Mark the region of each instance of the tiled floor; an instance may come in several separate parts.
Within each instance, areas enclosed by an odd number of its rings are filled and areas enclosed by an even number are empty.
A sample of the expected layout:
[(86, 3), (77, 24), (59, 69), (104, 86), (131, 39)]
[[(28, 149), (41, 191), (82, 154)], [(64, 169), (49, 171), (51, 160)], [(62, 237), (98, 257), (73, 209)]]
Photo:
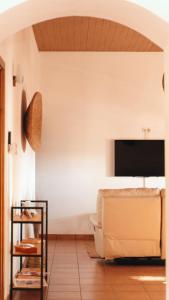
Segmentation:
[[(49, 267), (50, 273), (48, 295), (48, 300), (165, 300), (165, 268), (162, 266), (123, 266), (110, 264), (106, 264), (103, 260), (89, 258), (87, 251), (87, 243), (93, 243), (93, 241), (60, 241), (50, 241), (49, 246)], [(39, 298), (32, 295), (32, 299), (29, 292), (28, 298), (22, 295), (22, 299), (34, 300)], [(21, 298), (16, 297), (17, 300)]]

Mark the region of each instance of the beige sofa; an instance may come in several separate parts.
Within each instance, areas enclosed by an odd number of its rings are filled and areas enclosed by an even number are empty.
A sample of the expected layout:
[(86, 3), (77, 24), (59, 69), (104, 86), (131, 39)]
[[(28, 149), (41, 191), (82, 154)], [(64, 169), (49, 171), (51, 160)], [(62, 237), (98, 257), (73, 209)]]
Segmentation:
[(91, 220), (93, 224), (96, 250), (100, 257), (107, 259), (126, 257), (160, 257), (165, 260), (165, 241), (166, 237), (165, 230), (165, 194), (164, 190), (143, 188), (134, 188), (130, 189), (103, 189), (98, 191), (97, 208), (97, 213), (91, 216)]

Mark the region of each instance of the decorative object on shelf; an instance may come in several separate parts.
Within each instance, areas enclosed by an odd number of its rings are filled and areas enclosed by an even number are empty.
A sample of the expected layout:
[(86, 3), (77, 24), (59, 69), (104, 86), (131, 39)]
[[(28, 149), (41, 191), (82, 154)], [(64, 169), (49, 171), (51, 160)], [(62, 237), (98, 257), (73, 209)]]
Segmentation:
[[(32, 218), (33, 216), (37, 215), (37, 211), (35, 209), (27, 209), (25, 208), (22, 212), (22, 217), (25, 216), (29, 218)], [(32, 205), (31, 201), (28, 200), (24, 202), (23, 207), (30, 207), (31, 208)]]
[(33, 97), (32, 100), (29, 105), (24, 116), (24, 131), (27, 139), (30, 145), (34, 151), (38, 151), (40, 148), (41, 144), (41, 140), (42, 120), (42, 96), (40, 92), (36, 92)]
[(15, 251), (18, 252), (30, 254), (28, 253), (37, 253), (37, 247), (36, 247), (31, 244), (24, 244), (20, 243), (20, 244), (18, 243), (15, 247)]
[[(37, 287), (37, 289), (40, 285), (41, 276), (41, 272), (39, 268), (22, 268), (21, 271), (17, 272), (15, 276), (14, 281), (15, 286), (20, 287), (26, 287), (33, 288)], [(46, 277), (48, 273), (46, 272), (44, 272), (43, 275), (43, 287), (47, 287)]]

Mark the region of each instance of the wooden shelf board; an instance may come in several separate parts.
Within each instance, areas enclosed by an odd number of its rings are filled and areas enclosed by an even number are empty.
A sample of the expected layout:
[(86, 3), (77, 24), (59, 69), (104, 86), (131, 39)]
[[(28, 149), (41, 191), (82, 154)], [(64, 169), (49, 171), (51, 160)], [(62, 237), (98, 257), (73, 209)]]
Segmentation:
[[(13, 284), (13, 289), (19, 289), (17, 290), (24, 289), (31, 289), (29, 290), (34, 289), (41, 289), (41, 286), (39, 285), (34, 285), (28, 286), (24, 285), (26, 286), (22, 285), (17, 285)], [(48, 287), (46, 283), (45, 287), (44, 285), (43, 288), (47, 288)]]
[[(21, 272), (41, 272), (41, 269), (40, 268), (36, 268), (35, 266), (35, 268), (31, 267), (25, 268), (25, 267), (21, 269)], [(43, 270), (44, 274), (46, 272), (44, 267)]]
[(20, 243), (25, 244), (31, 244), (37, 246), (37, 244), (41, 244), (41, 239), (39, 238), (29, 238), (25, 239), (24, 238), (21, 242), (20, 240)]
[(30, 218), (26, 216), (22, 215), (24, 216), (16, 215), (14, 216), (13, 221), (15, 223), (40, 223), (42, 222), (42, 218), (41, 214), (36, 214), (38, 215), (35, 215)]

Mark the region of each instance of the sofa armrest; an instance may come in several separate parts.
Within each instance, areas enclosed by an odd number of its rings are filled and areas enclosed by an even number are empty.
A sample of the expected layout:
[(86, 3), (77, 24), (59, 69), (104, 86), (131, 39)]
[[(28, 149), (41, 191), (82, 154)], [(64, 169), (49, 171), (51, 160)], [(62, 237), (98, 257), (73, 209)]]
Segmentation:
[(100, 228), (99, 223), (98, 225), (98, 221), (97, 214), (91, 214), (90, 216), (90, 220), (94, 227), (96, 227)]

